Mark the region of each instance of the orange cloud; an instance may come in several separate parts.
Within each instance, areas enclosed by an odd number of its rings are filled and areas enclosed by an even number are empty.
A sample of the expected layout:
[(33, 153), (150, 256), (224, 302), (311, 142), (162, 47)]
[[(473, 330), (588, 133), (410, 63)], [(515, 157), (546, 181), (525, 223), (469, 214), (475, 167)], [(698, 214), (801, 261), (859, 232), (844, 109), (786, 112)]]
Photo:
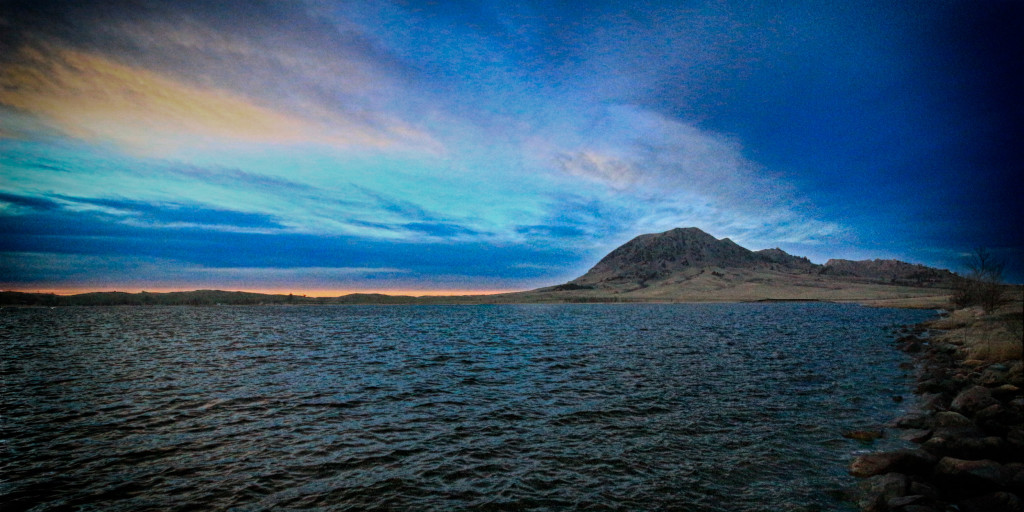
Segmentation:
[(410, 139), (407, 133), (390, 133), (331, 115), (317, 117), (329, 119), (327, 123), (312, 121), (256, 104), (244, 97), (224, 90), (199, 88), (151, 71), (121, 64), (99, 55), (47, 45), (35, 48), (26, 46), (20, 50), (17, 61), (0, 69), (0, 103), (39, 117), (67, 134), (82, 139), (111, 141), (132, 150), (148, 154), (161, 154), (192, 145), (207, 143), (303, 144), (308, 143), (347, 147), (387, 147)]

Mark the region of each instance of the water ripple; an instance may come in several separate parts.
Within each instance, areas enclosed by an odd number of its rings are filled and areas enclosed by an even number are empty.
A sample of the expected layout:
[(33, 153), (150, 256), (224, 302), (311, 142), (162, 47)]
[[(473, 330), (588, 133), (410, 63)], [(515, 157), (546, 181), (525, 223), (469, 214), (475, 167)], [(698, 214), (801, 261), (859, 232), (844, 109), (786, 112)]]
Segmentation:
[(0, 502), (5, 510), (100, 509), (104, 510), (273, 509), (386, 510), (686, 510), (699, 511), (852, 510), (842, 491), (850, 485), (844, 466), (859, 445), (840, 436), (843, 431), (882, 423), (894, 414), (890, 394), (903, 394), (910, 381), (897, 369), (902, 357), (890, 344), (893, 326), (924, 320), (929, 313), (818, 304), (736, 305), (544, 305), (540, 306), (108, 308), (4, 309), (0, 313), (2, 397)]

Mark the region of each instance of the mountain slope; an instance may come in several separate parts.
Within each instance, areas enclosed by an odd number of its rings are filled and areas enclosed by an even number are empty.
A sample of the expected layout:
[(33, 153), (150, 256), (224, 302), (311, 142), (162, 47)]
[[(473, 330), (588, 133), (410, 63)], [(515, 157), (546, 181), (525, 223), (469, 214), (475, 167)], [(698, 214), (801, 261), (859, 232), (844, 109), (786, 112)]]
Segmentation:
[(831, 260), (824, 265), (815, 264), (806, 258), (792, 255), (778, 248), (750, 252), (727, 238), (717, 239), (699, 228), (675, 228), (663, 233), (640, 235), (612, 251), (581, 277), (562, 285), (539, 290), (539, 292), (583, 299), (613, 296), (618, 299), (659, 300), (855, 300), (870, 298), (893, 298), (945, 294), (956, 277), (948, 271), (892, 260), (869, 260), (863, 261)]

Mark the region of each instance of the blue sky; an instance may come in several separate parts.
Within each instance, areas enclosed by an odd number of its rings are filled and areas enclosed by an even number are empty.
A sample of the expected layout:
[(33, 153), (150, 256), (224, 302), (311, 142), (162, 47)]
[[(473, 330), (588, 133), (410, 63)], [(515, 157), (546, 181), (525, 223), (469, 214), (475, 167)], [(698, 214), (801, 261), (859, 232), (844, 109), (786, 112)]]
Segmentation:
[(821, 263), (830, 258), (894, 258), (962, 271), (964, 255), (983, 245), (1005, 261), (1010, 280), (1024, 280), (1024, 229), (1020, 229), (1024, 75), (1024, 3), (1016, 1), (804, 2), (617, 2), (153, 1), (53, 2), (35, 0), (0, 3), (0, 286), (20, 290), (158, 290), (208, 288), (335, 293), (345, 291), (439, 292), (515, 290), (557, 284), (582, 274), (606, 253), (636, 235), (692, 225), (752, 249), (778, 247)]

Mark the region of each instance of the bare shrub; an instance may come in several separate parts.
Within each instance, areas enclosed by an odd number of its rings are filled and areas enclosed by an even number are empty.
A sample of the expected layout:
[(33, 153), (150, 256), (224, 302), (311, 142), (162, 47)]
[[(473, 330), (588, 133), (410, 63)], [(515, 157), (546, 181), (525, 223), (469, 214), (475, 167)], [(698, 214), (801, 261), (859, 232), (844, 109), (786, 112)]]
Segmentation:
[(1004, 286), (1002, 282), (1002, 276), (1004, 264), (996, 260), (986, 248), (977, 248), (966, 263), (968, 270), (966, 275), (959, 278), (954, 285), (952, 300), (955, 307), (960, 308), (975, 306), (979, 306), (986, 312), (992, 312), (1006, 302), (1004, 296)]

